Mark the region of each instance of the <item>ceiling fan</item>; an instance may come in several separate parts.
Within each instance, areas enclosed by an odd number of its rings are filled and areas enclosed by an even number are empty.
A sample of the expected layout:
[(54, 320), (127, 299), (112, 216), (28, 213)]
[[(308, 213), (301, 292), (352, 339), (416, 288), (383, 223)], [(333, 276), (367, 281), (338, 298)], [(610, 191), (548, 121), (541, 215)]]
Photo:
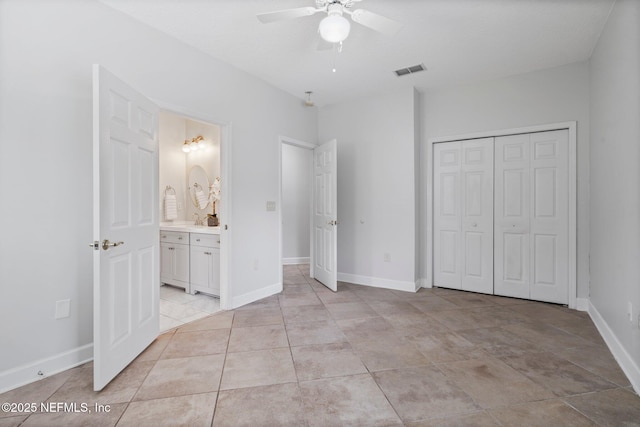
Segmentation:
[(269, 23), (309, 16), (322, 12), (328, 15), (320, 22), (318, 30), (322, 38), (328, 42), (333, 43), (340, 43), (348, 37), (350, 30), (350, 22), (342, 15), (349, 15), (353, 21), (383, 34), (391, 36), (395, 34), (401, 28), (401, 24), (393, 20), (369, 11), (361, 9), (351, 10), (354, 4), (363, 0), (315, 0), (316, 7), (303, 7), (271, 12), (263, 13), (257, 15), (258, 20), (263, 23)]

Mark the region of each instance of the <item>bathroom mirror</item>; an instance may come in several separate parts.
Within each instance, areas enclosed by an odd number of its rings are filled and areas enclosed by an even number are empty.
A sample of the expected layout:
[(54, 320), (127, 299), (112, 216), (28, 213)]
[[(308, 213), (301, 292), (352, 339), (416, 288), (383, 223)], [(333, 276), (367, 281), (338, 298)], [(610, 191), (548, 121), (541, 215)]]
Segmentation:
[(195, 165), (190, 169), (189, 176), (189, 195), (194, 206), (199, 209), (205, 209), (209, 204), (209, 179), (204, 169), (200, 165)]

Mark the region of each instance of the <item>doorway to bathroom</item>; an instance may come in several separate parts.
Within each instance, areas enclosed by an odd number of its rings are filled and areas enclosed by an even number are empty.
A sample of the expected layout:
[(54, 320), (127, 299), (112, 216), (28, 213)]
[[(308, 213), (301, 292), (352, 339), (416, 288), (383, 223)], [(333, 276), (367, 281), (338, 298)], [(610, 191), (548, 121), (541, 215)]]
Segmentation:
[[(160, 110), (182, 116), (195, 122), (219, 126), (220, 202), (218, 213), (222, 222), (217, 241), (200, 241), (195, 237), (194, 242), (200, 245), (217, 246), (219, 257), (219, 292), (221, 309), (226, 309), (229, 284), (229, 245), (227, 226), (231, 213), (230, 150), (230, 124), (165, 103), (152, 100), (98, 64), (93, 65), (93, 237), (92, 241), (94, 278), (93, 283), (94, 305), (93, 309), (94, 391), (100, 391), (159, 335), (160, 232), (160, 192), (159, 179), (159, 132)], [(185, 140), (177, 140), (176, 144), (182, 149)], [(185, 241), (185, 235), (180, 235), (177, 241)], [(206, 234), (201, 227), (196, 234)], [(191, 234), (189, 230), (185, 233), (190, 241)], [(205, 139), (192, 138), (198, 143)]]
[[(163, 109), (159, 115), (159, 173), (160, 261), (161, 265), (160, 280), (160, 333), (222, 310), (221, 273), (221, 261), (220, 225), (225, 194), (222, 190), (222, 143), (224, 126)], [(176, 237), (185, 236), (183, 241), (177, 240)]]

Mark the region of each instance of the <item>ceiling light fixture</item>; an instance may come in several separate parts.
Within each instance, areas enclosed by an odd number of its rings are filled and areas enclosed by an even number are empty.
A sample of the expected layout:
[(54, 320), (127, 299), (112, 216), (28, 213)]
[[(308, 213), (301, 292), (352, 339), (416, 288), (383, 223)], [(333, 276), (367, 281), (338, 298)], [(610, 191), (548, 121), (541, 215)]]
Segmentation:
[(348, 20), (342, 16), (343, 14), (343, 6), (337, 2), (328, 6), (328, 16), (326, 17), (320, 22), (318, 30), (322, 38), (328, 42), (333, 43), (338, 43), (343, 41), (348, 37), (350, 30), (350, 24)]
[(314, 106), (314, 102), (311, 99), (311, 94), (314, 92), (310, 91), (306, 91), (305, 93), (307, 94), (307, 98), (304, 103), (304, 105), (308, 107), (312, 107)]

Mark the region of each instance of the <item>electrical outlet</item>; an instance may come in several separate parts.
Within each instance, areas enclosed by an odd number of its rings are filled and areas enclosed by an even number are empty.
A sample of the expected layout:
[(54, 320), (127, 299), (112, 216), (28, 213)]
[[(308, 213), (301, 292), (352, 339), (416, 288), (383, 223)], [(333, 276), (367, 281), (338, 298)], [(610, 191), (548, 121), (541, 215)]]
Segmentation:
[(634, 317), (633, 314), (633, 307), (631, 302), (628, 302), (628, 317), (630, 322), (633, 322)]
[(391, 257), (389, 253), (384, 253), (384, 262), (391, 262)]
[(256, 270), (256, 272), (259, 268), (259, 259), (254, 259), (253, 262), (253, 270)]
[(267, 201), (266, 204), (266, 211), (275, 211), (276, 209), (276, 202), (274, 201)]
[(178, 201), (177, 204), (177, 210), (181, 210), (183, 209), (182, 202)]
[(59, 319), (66, 318), (70, 316), (70, 301), (71, 300), (68, 299), (64, 300), (60, 300), (56, 302), (55, 311), (55, 319)]

